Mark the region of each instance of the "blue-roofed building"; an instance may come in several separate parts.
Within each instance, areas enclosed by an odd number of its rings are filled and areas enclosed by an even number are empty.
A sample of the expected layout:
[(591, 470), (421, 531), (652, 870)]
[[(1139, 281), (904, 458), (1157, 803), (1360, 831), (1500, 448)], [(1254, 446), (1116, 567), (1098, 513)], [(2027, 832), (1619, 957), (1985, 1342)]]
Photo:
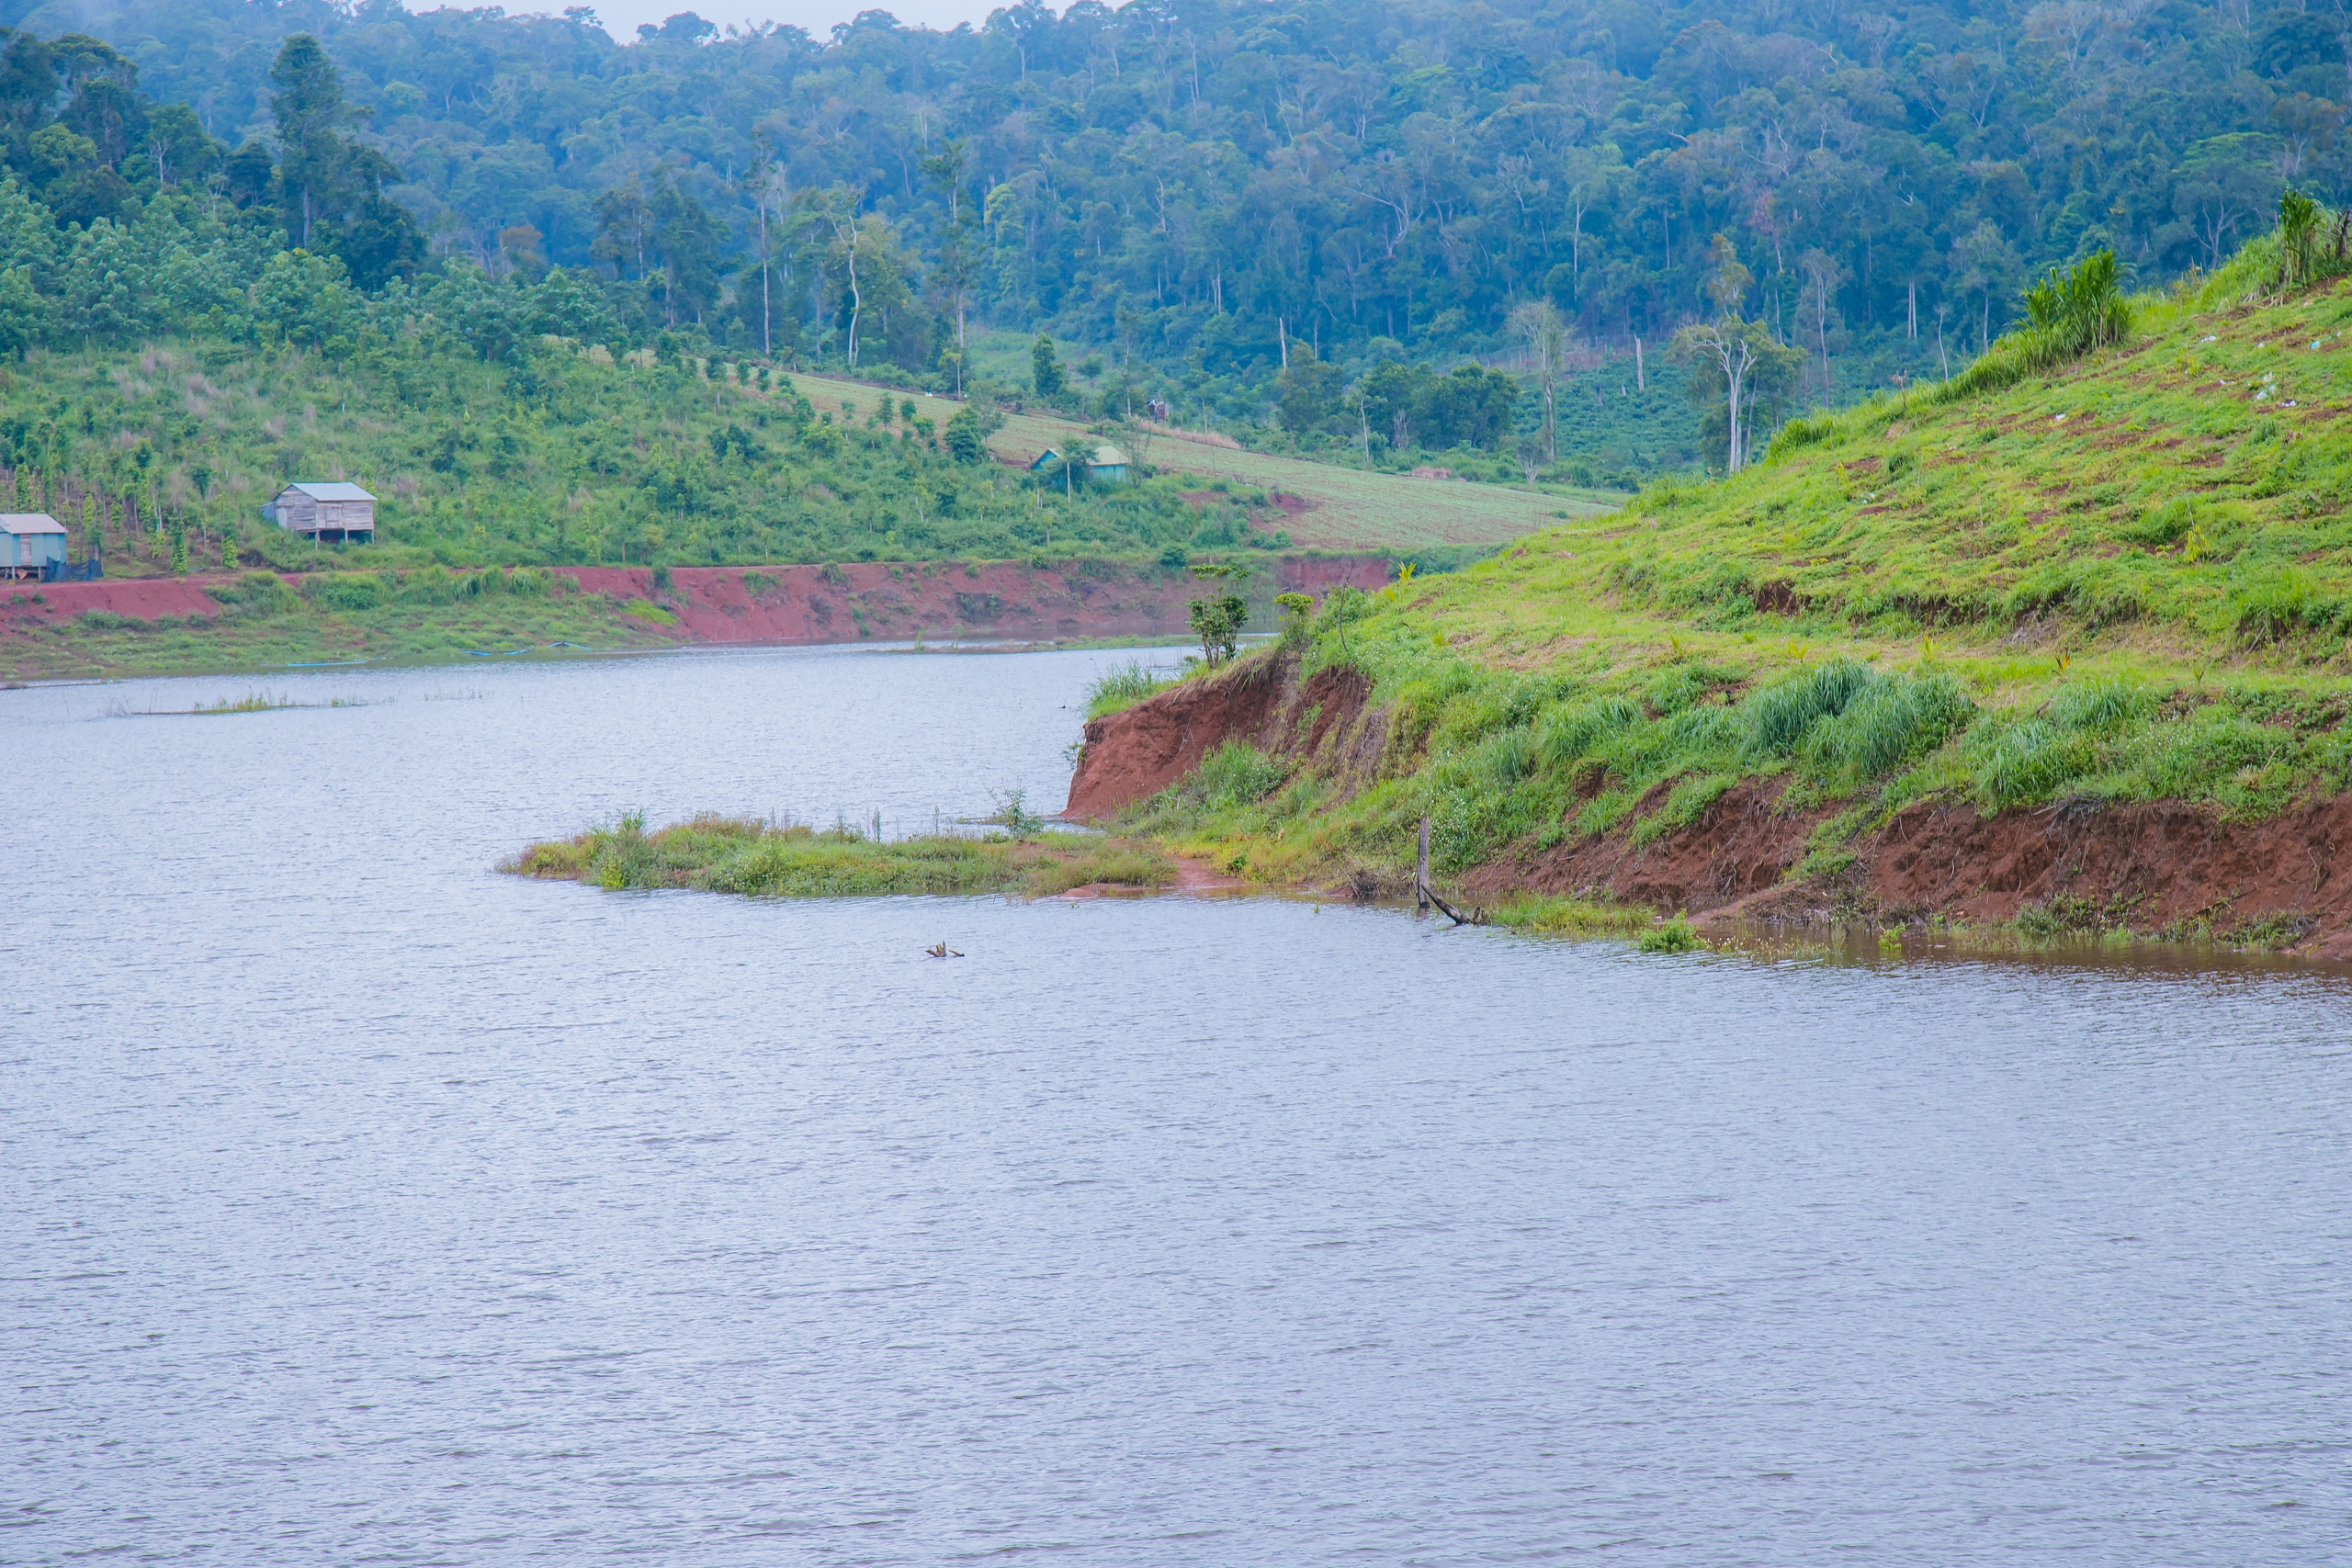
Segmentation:
[(0, 576), (13, 580), (28, 578), (55, 580), (66, 564), (66, 528), (47, 513), (0, 513)]

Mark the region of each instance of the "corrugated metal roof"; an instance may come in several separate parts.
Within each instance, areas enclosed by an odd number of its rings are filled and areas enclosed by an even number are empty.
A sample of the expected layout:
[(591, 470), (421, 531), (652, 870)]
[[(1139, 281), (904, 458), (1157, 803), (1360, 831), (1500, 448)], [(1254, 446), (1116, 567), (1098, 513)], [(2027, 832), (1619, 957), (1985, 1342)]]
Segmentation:
[(1106, 445), (1096, 447), (1093, 457), (1093, 467), (1126, 466), (1130, 459), (1117, 447)]
[(17, 535), (66, 534), (66, 528), (47, 513), (0, 513), (0, 532)]
[(297, 481), (287, 486), (285, 490), (297, 491), (317, 501), (361, 501), (375, 502), (378, 498), (356, 484), (339, 481)]

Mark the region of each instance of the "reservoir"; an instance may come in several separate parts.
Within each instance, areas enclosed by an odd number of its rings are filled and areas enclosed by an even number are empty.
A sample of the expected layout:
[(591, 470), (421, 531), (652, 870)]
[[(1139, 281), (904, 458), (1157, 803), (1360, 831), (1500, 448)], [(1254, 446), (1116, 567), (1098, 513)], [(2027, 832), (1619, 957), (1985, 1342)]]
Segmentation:
[[(776, 902), (520, 882), (491, 868), (523, 844), (641, 809), (657, 824), (707, 808), (922, 831), (1013, 791), (1058, 807), (1090, 679), (1129, 653), (921, 654), (868, 647), (159, 681), (0, 692), (0, 775), (9, 787), (0, 1010), (0, 1562), (1306, 1564), (2328, 1564), (2352, 1554), (2352, 984), (2330, 971), (2260, 964), (1663, 956), (1284, 897)], [(194, 717), (259, 691), (309, 706)]]

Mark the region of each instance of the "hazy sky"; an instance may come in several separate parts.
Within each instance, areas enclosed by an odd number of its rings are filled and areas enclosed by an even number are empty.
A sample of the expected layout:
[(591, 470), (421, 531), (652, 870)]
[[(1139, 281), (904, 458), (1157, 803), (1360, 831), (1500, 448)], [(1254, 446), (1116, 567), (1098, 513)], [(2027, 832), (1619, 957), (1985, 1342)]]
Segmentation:
[[(862, 9), (885, 8), (904, 24), (946, 29), (967, 20), (976, 26), (1006, 0), (905, 0), (876, 6), (853, 0), (610, 0), (594, 7), (607, 32), (619, 42), (634, 41), (639, 23), (659, 23), (668, 16), (688, 9), (720, 25), (763, 20), (801, 27), (821, 41), (835, 24), (848, 21)], [(544, 0), (543, 8), (550, 14), (561, 11), (563, 0)], [(517, 5), (510, 7), (510, 15), (542, 6)]]

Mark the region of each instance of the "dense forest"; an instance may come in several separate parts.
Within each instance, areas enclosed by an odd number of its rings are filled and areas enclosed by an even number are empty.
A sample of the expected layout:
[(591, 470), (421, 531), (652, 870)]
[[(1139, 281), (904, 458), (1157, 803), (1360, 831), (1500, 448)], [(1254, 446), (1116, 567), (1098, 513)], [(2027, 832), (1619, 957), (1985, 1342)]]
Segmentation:
[[(152, 334), (261, 334), (327, 346), (362, 299), (392, 288), (490, 359), (549, 331), (622, 348), (683, 333), (695, 349), (956, 384), (978, 328), (1052, 332), (1108, 360), (1121, 411), (1158, 392), (1183, 412), (1364, 446), (1522, 444), (1555, 374), (1566, 446), (1607, 469), (1697, 458), (1697, 436), (1644, 446), (1637, 417), (1679, 326), (1727, 314), (1762, 324), (1787, 359), (1761, 389), (1766, 423), (1900, 378), (1946, 375), (2004, 330), (2040, 270), (2109, 247), (2143, 285), (2217, 264), (2268, 218), (2289, 184), (2339, 201), (2352, 177), (2343, 4), (1932, 3), (1880, 8), (1749, 0), (1702, 6), (1160, 0), (1000, 9), (982, 27), (932, 33), (867, 10), (820, 39), (792, 28), (719, 30), (688, 12), (617, 42), (583, 6), (552, 17), (232, 0), (22, 10), (0, 65), (7, 188), (0, 194), (0, 340), (120, 345)], [(1497, 418), (1435, 372), (1474, 359), (1528, 383), (1518, 407)], [(1708, 437), (1720, 462), (1733, 436), (1718, 415)], [(1402, 418), (1398, 399), (1461, 414)]]

